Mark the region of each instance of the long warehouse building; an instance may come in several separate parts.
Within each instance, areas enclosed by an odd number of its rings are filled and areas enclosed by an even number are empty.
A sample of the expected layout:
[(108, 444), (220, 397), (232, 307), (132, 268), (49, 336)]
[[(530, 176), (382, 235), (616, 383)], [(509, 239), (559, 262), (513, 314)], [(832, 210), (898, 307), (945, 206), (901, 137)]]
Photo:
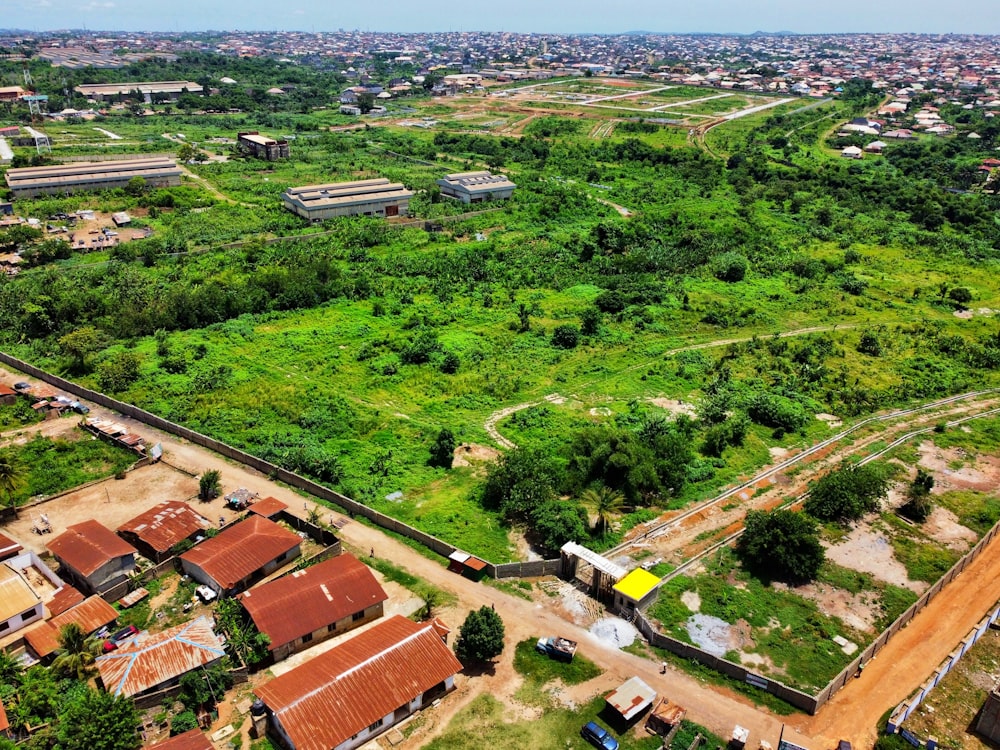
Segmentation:
[(147, 104), (154, 97), (166, 97), (174, 101), (185, 91), (192, 94), (203, 94), (203, 88), (200, 84), (189, 81), (167, 81), (147, 82), (132, 82), (97, 84), (83, 84), (75, 87), (74, 91), (92, 100), (99, 101), (116, 98), (123, 99), (132, 99), (136, 91)]
[(400, 183), (392, 183), (386, 178), (288, 188), (282, 196), (285, 208), (313, 222), (343, 216), (362, 215), (391, 217), (408, 215), (409, 199), (415, 194)]
[(46, 194), (69, 194), (85, 191), (92, 191), (124, 187), (135, 177), (141, 177), (149, 187), (171, 187), (180, 185), (181, 171), (173, 160), (165, 157), (155, 157), (97, 162), (82, 162), (63, 165), (10, 169), (6, 172), (6, 182), (16, 198), (28, 198)]

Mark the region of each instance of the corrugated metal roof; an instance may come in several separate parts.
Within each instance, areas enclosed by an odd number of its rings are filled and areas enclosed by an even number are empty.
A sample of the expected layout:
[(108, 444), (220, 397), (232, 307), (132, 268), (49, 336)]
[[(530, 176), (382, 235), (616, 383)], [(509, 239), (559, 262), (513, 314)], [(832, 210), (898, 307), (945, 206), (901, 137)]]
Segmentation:
[(634, 676), (606, 696), (606, 702), (622, 715), (625, 720), (631, 720), (654, 701), (656, 697), (656, 691), (638, 677)]
[(254, 691), (275, 715), (298, 750), (329, 750), (458, 672), (462, 666), (430, 624), (418, 624), (396, 615), (258, 688)]
[(0, 560), (15, 556), (23, 550), (23, 546), (14, 540), (4, 534), (0, 533)]
[(146, 746), (144, 750), (214, 750), (214, 747), (205, 734), (199, 728), (195, 728), (153, 745)]
[(5, 564), (0, 564), (0, 622), (4, 622), (10, 618), (32, 609), (41, 601), (27, 581), (18, 571)]
[(117, 617), (117, 611), (99, 596), (92, 596), (81, 603), (25, 632), (24, 639), (39, 658), (43, 658), (59, 649), (58, 636), (62, 627), (70, 623), (77, 623), (85, 633), (89, 634), (114, 621)]
[(85, 576), (89, 576), (103, 565), (114, 559), (136, 553), (136, 549), (98, 522), (92, 519), (68, 527), (64, 533), (51, 540), (46, 546), (63, 563)]
[(53, 617), (62, 613), (82, 602), (85, 598), (81, 592), (71, 585), (64, 583), (55, 593), (53, 597), (46, 604), (49, 614)]
[(198, 566), (224, 589), (229, 589), (265, 565), (298, 546), (302, 540), (296, 534), (267, 519), (252, 514), (241, 522), (229, 527), (215, 537), (206, 540), (182, 555), (181, 559)]
[(199, 532), (212, 527), (211, 522), (199, 514), (187, 503), (179, 501), (164, 501), (118, 527), (119, 534), (130, 533), (158, 552), (166, 552), (178, 543)]
[(116, 652), (96, 658), (96, 663), (105, 689), (116, 695), (133, 696), (155, 687), (167, 681), (222, 658), (224, 654), (222, 638), (213, 632), (212, 623), (207, 617), (201, 616), (190, 622), (154, 634), (144, 631), (123, 645)]
[(387, 596), (368, 567), (351, 555), (343, 554), (287, 576), (274, 580), (242, 594), (237, 598), (253, 619), (258, 629), (269, 636), (272, 650), (385, 600)]
[(568, 542), (560, 549), (563, 553), (576, 556), (590, 564), (595, 568), (606, 573), (612, 577), (617, 581), (624, 577), (627, 571), (624, 567), (616, 563), (585, 547), (574, 542)]
[(249, 511), (258, 515), (269, 518), (288, 508), (288, 505), (274, 497), (268, 496), (254, 503), (249, 506)]

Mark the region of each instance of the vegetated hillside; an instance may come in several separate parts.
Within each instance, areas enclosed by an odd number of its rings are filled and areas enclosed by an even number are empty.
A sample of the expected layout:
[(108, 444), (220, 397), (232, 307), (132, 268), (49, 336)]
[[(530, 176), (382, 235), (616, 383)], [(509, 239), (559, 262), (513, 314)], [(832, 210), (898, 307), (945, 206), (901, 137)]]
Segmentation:
[[(894, 404), (991, 385), (1000, 359), (1000, 338), (989, 314), (1000, 306), (995, 280), (998, 236), (992, 196), (952, 194), (886, 159), (852, 164), (829, 156), (820, 140), (823, 109), (745, 123), (724, 162), (694, 148), (655, 147), (661, 127), (637, 124), (612, 138), (594, 139), (556, 116), (537, 119), (519, 139), (468, 132), (446, 120), (428, 132), (389, 126), (297, 140), (290, 161), (274, 164), (242, 159), (191, 167), (233, 202), (214, 199), (194, 182), (177, 189), (29, 201), (18, 209), (36, 216), (86, 205), (133, 209), (155, 236), (104, 254), (73, 257), (0, 283), (0, 341), (4, 348), (337, 487), (350, 495), (497, 561), (516, 556), (506, 529), (518, 525), (544, 551), (571, 537), (610, 545), (616, 532), (600, 521), (637, 508), (625, 525), (649, 516), (642, 508), (684, 503), (768, 461), (768, 447), (814, 441), (830, 431), (815, 415), (825, 412), (849, 419)], [(358, 217), (328, 223), (324, 236), (267, 245), (261, 237), (308, 231), (279, 205), (286, 186), (382, 174), (420, 190), (411, 207), (420, 216), (454, 215), (463, 208), (442, 201), (433, 180), (445, 172), (488, 166), (505, 169), (519, 186), (512, 201), (433, 233)], [(490, 443), (483, 423), (497, 409), (536, 403), (497, 427), (524, 448), (483, 507), (483, 463), (447, 469), (429, 464), (431, 448), (445, 427), (461, 442)], [(201, 138), (230, 121), (201, 117)], [(729, 345), (676, 353), (687, 344), (727, 340)], [(809, 327), (823, 330), (779, 340), (770, 335)], [(966, 306), (975, 312), (970, 320), (953, 315)], [(138, 139), (139, 123), (122, 118)]]

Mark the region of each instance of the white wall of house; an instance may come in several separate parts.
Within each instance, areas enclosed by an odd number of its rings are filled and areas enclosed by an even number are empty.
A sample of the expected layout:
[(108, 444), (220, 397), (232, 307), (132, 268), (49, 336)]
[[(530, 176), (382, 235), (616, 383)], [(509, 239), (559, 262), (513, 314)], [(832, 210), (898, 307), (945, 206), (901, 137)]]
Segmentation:
[(43, 605), (40, 600), (31, 608), (13, 616), (4, 621), (0, 621), (0, 637), (5, 636), (39, 620), (43, 618)]

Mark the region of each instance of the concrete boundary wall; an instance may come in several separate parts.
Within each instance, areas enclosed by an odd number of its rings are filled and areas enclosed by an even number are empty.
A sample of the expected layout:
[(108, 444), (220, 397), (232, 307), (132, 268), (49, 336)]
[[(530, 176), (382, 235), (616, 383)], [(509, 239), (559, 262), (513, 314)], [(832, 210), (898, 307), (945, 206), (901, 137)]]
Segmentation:
[[(133, 405), (115, 399), (45, 371), (4, 352), (0, 352), (0, 362), (81, 398), (118, 412), (123, 415), (208, 449), (336, 505), (352, 516), (358, 515), (368, 519), (380, 527), (417, 541), (445, 558), (457, 549), (455, 546), (368, 507), (328, 488), (253, 455), (190, 429), (174, 423)], [(487, 570), (495, 576), (497, 566), (490, 564)]]

